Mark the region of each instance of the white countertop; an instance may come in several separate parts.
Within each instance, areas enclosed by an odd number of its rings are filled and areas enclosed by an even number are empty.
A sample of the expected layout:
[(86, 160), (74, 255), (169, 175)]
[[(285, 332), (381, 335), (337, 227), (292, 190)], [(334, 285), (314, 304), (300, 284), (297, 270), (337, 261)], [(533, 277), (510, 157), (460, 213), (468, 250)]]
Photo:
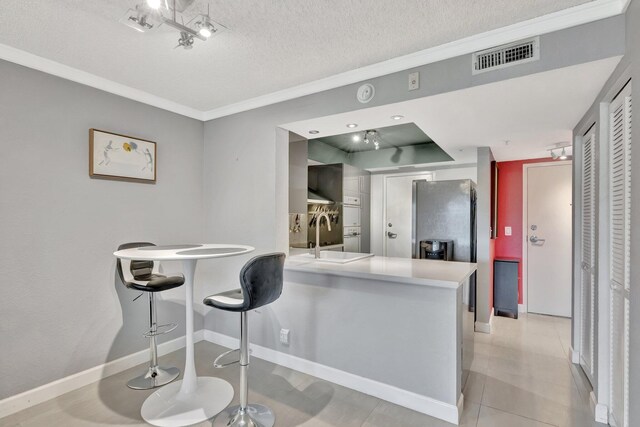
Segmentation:
[(290, 255), (285, 263), (285, 271), (310, 273), (386, 281), (398, 283), (431, 286), (457, 289), (477, 268), (476, 263), (415, 259), (395, 258), (376, 256), (344, 264), (338, 264), (311, 260)]

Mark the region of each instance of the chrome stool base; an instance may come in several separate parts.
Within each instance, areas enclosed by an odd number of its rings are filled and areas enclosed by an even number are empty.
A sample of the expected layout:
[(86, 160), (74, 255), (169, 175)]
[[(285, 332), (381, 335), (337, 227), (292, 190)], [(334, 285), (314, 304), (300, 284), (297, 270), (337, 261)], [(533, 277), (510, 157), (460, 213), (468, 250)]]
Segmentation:
[(243, 414), (239, 412), (240, 406), (238, 405), (227, 408), (215, 417), (212, 427), (273, 427), (275, 422), (275, 415), (269, 408), (263, 405), (255, 404), (249, 404)]
[(151, 389), (165, 385), (173, 381), (179, 376), (180, 372), (178, 368), (173, 367), (165, 368), (157, 367), (155, 368), (149, 368), (146, 374), (144, 374), (130, 380), (127, 384), (129, 388), (137, 390), (146, 390)]

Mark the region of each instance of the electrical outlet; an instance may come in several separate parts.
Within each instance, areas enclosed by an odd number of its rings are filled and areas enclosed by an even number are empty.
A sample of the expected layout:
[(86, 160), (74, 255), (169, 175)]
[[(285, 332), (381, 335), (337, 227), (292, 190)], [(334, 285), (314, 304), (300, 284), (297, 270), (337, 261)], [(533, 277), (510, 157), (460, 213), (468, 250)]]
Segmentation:
[(289, 329), (281, 329), (280, 332), (280, 343), (284, 345), (289, 345), (290, 331)]
[(410, 73), (408, 77), (408, 90), (410, 91), (419, 89), (420, 85), (420, 79), (419, 72), (413, 72), (415, 73)]
[(510, 227), (505, 227), (505, 236), (511, 236), (512, 234), (512, 228)]

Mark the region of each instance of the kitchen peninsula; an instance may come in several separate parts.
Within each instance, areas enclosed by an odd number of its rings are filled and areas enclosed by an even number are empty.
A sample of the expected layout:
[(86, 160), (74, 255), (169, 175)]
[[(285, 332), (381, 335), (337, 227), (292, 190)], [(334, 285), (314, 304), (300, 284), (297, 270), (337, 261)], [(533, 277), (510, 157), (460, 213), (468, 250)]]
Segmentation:
[(311, 257), (292, 253), (285, 264), (285, 290), (281, 298), (287, 313), (280, 321), (291, 325), (291, 341), (288, 347), (278, 349), (305, 360), (308, 372), (334, 382), (456, 424), (462, 412), (463, 397), (461, 393), (473, 358), (473, 339), (474, 313), (468, 310), (469, 294), (469, 278), (477, 266), (471, 263), (393, 258), (376, 256), (345, 263), (316, 260)]

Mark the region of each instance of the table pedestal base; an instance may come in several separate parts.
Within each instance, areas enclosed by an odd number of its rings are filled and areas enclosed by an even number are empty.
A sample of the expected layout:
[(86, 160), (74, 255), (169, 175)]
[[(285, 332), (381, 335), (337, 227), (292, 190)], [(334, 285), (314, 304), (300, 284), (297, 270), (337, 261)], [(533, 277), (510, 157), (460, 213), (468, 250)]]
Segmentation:
[(147, 423), (157, 426), (163, 427), (186, 426), (201, 422), (212, 418), (228, 406), (233, 398), (234, 392), (233, 387), (226, 381), (219, 378), (209, 377), (197, 377), (197, 389), (188, 394), (178, 393), (182, 384), (182, 380), (166, 385), (149, 396), (142, 405), (141, 412), (142, 417)]

